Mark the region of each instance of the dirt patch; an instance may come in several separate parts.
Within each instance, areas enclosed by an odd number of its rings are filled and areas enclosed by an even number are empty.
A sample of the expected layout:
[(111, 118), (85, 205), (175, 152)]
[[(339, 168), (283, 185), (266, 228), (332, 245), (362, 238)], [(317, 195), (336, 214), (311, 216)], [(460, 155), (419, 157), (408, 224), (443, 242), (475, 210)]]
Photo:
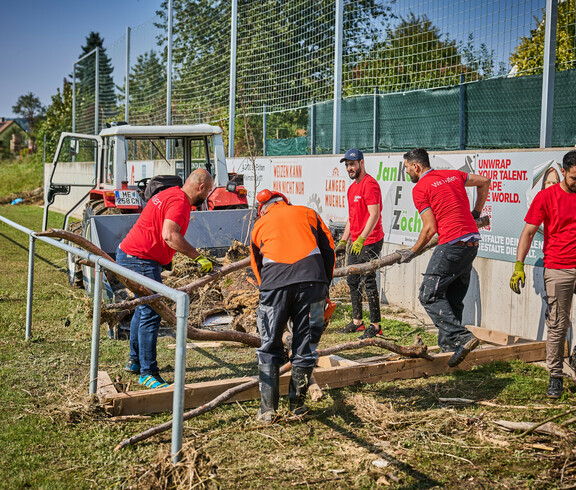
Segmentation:
[(0, 198), (0, 205), (10, 204), (17, 199), (22, 199), (22, 201), (16, 204), (24, 204), (39, 205), (43, 203), (43, 187), (39, 187), (34, 190), (11, 194), (7, 196)]

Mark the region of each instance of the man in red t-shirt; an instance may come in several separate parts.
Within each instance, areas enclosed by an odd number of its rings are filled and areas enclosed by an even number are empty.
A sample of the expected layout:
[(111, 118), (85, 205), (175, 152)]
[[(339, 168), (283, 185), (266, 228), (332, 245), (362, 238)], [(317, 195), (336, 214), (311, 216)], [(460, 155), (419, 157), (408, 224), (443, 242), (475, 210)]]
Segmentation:
[[(420, 289), (419, 300), (438, 329), (438, 343), (443, 352), (455, 352), (448, 361), (449, 367), (454, 367), (461, 363), (469, 352), (478, 346), (479, 342), (462, 324), (463, 303), (469, 284), (473, 261), (477, 254), (480, 235), (475, 221), (480, 215), (489, 191), (490, 179), (476, 174), (469, 174), (456, 170), (431, 170), (427, 151), (421, 147), (407, 152), (404, 156), (406, 170), (412, 181), (416, 184), (413, 190), (413, 200), (422, 220), (422, 229), (415, 245), (411, 249), (397, 250), (401, 257), (400, 263), (407, 263), (424, 247), (437, 232), (439, 241), (428, 264)], [(472, 213), (465, 187), (477, 187), (477, 197)]]
[[(549, 386), (547, 392), (549, 398), (560, 398), (563, 392), (563, 355), (566, 336), (571, 323), (570, 316), (573, 296), (576, 292), (576, 150), (572, 150), (564, 155), (562, 173), (565, 180), (539, 192), (534, 199), (525, 218), (525, 225), (518, 243), (515, 269), (510, 281), (511, 289), (518, 294), (525, 281), (524, 261), (529, 250), (534, 236), (540, 225), (544, 223), (544, 279), (547, 298), (547, 312), (546, 316), (547, 332), (547, 364), (550, 374)], [(569, 359), (570, 366), (576, 370), (576, 347)]]
[[(149, 200), (137, 221), (117, 249), (116, 260), (118, 264), (162, 283), (161, 274), (162, 266), (169, 264), (177, 251), (197, 261), (203, 272), (210, 272), (213, 264), (204, 257), (184, 238), (190, 219), (191, 206), (200, 206), (208, 196), (213, 186), (213, 178), (205, 169), (198, 169), (191, 173), (182, 187), (173, 187), (160, 192)], [(161, 317), (149, 304), (136, 307), (131, 323), (130, 332), (130, 355), (126, 370), (135, 373), (140, 373), (139, 383), (148, 388), (157, 388), (169, 386), (160, 374), (156, 359), (156, 349), (158, 333)]]
[[(352, 240), (348, 265), (364, 263), (378, 258), (382, 248), (384, 236), (381, 217), (382, 205), (381, 189), (376, 180), (366, 173), (362, 151), (350, 148), (340, 162), (345, 163), (348, 174), (354, 181), (350, 186), (347, 193), (349, 209), (349, 216), (341, 239), (336, 249), (337, 254), (345, 253), (348, 241)], [(347, 280), (350, 290), (353, 315), (353, 320), (341, 331), (345, 333), (364, 331), (360, 338), (370, 338), (382, 333), (379, 323), (381, 319), (379, 294), (376, 282), (376, 273), (372, 272), (365, 275), (353, 274), (347, 276)], [(362, 317), (362, 295), (361, 288), (364, 282), (370, 313), (370, 325), (365, 329)]]

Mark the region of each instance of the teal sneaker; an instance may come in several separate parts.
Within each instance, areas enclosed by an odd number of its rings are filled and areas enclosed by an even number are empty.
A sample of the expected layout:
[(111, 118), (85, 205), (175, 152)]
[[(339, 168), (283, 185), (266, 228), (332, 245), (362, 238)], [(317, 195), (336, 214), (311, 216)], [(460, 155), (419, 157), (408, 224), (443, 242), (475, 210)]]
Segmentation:
[(131, 359), (130, 358), (127, 364), (124, 369), (126, 370), (124, 371), (130, 372), (135, 374), (139, 374), (140, 372), (140, 365), (135, 361)]
[(143, 375), (139, 376), (139, 384), (147, 388), (154, 389), (159, 388), (163, 388), (169, 386), (167, 382), (163, 379), (159, 373), (153, 373), (155, 374)]

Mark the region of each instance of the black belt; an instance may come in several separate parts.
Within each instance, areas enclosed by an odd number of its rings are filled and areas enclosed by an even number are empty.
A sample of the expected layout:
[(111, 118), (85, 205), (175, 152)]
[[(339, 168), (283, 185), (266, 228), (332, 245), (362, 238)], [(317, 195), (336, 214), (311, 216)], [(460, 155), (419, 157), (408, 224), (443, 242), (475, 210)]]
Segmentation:
[(454, 245), (464, 246), (471, 247), (476, 247), (479, 245), (479, 241), (457, 241), (459, 242), (455, 242)]

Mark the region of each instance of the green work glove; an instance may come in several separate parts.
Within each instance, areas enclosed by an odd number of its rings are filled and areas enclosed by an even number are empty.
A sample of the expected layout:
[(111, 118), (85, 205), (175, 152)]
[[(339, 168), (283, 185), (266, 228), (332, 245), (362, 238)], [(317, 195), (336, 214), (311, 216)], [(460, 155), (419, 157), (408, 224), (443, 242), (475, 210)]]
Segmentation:
[(193, 260), (199, 264), (203, 273), (208, 273), (212, 271), (213, 270), (213, 266), (212, 262), (200, 254), (199, 256), (194, 259)]
[(360, 254), (366, 239), (360, 236), (352, 243), (351, 252), (351, 253), (355, 255), (359, 255)]
[(340, 255), (345, 254), (346, 250), (347, 242), (346, 240), (340, 240), (338, 243), (338, 244), (335, 249), (335, 253), (336, 255)]
[(524, 265), (522, 261), (516, 261), (515, 266), (514, 272), (511, 277), (510, 282), (510, 286), (513, 291), (517, 294), (521, 294), (521, 287), (524, 287), (525, 283), (525, 278)]

